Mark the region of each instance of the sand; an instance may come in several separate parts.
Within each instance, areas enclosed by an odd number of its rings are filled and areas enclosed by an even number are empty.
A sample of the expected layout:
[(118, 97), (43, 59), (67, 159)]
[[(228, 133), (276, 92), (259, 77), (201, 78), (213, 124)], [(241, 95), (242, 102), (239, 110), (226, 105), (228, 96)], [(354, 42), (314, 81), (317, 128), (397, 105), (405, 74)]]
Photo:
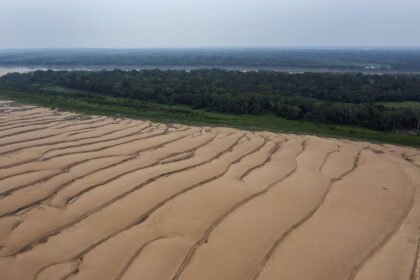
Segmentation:
[(248, 279), (323, 280), (420, 279), (420, 149), (300, 135), (242, 131), (228, 128), (196, 127), (99, 116), (85, 116), (0, 100), (0, 279), (137, 279), (244, 280)]

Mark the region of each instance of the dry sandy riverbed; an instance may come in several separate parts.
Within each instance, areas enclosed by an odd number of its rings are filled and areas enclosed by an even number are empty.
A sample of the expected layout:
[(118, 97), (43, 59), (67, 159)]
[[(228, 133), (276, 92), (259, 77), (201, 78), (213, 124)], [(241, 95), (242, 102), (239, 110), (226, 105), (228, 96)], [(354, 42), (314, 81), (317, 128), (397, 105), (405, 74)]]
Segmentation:
[(141, 279), (242, 280), (246, 279), (325, 280), (419, 279), (420, 195), (420, 149), (306, 136), (244, 131), (225, 128), (203, 128), (175, 125), (166, 125), (134, 120), (102, 117), (88, 117), (2, 101), (0, 105), (0, 279)]

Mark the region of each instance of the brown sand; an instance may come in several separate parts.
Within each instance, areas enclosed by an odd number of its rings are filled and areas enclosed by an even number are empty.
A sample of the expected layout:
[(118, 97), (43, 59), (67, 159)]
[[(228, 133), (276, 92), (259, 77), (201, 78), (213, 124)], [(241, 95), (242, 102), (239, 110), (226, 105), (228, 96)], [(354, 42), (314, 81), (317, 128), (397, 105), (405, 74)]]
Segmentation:
[(420, 279), (420, 153), (418, 149), (306, 136), (241, 131), (227, 128), (202, 128), (105, 117), (88, 117), (0, 100), (0, 279), (148, 279), (235, 280), (252, 279), (321, 280)]

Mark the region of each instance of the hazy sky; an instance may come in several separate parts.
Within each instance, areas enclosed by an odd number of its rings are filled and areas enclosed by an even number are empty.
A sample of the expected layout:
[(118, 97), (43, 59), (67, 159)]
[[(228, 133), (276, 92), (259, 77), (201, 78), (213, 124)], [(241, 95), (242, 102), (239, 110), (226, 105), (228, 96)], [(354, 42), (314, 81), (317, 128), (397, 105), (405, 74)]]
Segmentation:
[(150, 0), (0, 0), (0, 48), (94, 47), (119, 48), (164, 47), (266, 46), (288, 47), (293, 46), (305, 47), (318, 46), (399, 46), (420, 47), (420, 0)]

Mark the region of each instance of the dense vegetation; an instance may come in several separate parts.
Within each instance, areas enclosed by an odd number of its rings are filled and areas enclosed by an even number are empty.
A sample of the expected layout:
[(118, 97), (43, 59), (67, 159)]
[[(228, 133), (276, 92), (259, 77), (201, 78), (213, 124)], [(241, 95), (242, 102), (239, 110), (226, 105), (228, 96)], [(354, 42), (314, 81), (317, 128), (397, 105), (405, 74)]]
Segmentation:
[(322, 71), (347, 71), (386, 72), (391, 71), (395, 72), (420, 71), (420, 49), (414, 49), (287, 49), (271, 49), (267, 48), (253, 49), (242, 49), (135, 49), (129, 50), (107, 49), (60, 49), (38, 50), (0, 50), (0, 65), (4, 66), (61, 67), (125, 67), (129, 68), (158, 67), (193, 68), (197, 67), (238, 68), (265, 69), (289, 69), (299, 71), (303, 69)]
[(79, 91), (78, 97), (88, 97), (93, 93), (103, 97), (105, 96), (163, 104), (176, 105), (185, 105), (195, 109), (204, 109), (209, 111), (241, 115), (246, 114), (256, 115), (273, 114), (291, 120), (300, 120), (337, 125), (349, 125), (384, 131), (408, 131), (419, 132), (420, 109), (413, 107), (385, 106), (379, 102), (398, 102), (405, 101), (420, 102), (420, 76), (412, 75), (372, 75), (350, 74), (318, 74), (314, 73), (296, 74), (288, 74), (268, 71), (250, 72), (215, 70), (177, 71), (146, 70), (142, 71), (127, 71), (115, 70), (94, 72), (84, 71), (69, 72), (65, 71), (38, 71), (26, 74), (9, 74), (0, 79), (0, 86), (36, 93), (48, 91), (51, 87), (58, 86)]
[(343, 125), (330, 125), (299, 120), (290, 120), (270, 114), (256, 115), (236, 115), (189, 108), (188, 106), (180, 106), (160, 104), (125, 98), (119, 98), (84, 92), (56, 86), (45, 88), (37, 92), (21, 91), (14, 89), (0, 88), (0, 99), (14, 100), (25, 103), (36, 104), (41, 106), (89, 114), (113, 116), (152, 120), (156, 122), (169, 123), (175, 122), (190, 125), (199, 125), (224, 126), (242, 128), (254, 130), (268, 130), (280, 132), (313, 134), (318, 135), (390, 143), (420, 147), (420, 137), (408, 134), (383, 132), (358, 127)]

